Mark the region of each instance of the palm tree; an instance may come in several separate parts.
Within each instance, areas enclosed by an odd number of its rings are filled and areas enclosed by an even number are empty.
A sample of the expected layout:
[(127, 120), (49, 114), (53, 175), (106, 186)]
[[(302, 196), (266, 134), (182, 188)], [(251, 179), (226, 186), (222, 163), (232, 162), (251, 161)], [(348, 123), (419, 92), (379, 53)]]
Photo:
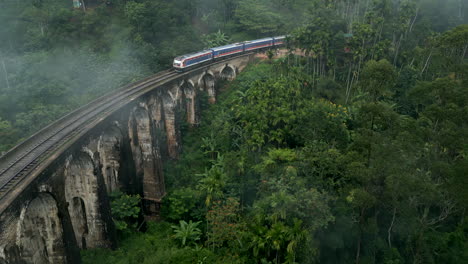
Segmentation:
[(307, 230), (303, 229), (302, 226), (302, 221), (298, 219), (295, 218), (294, 221), (293, 227), (290, 227), (287, 232), (287, 237), (289, 241), (289, 242), (287, 246), (287, 263), (295, 264), (296, 250), (297, 246), (307, 237)]
[(287, 233), (288, 227), (286, 226), (281, 222), (277, 222), (272, 224), (266, 235), (266, 237), (269, 241), (271, 245), (270, 245), (276, 252), (275, 259), (275, 263), (279, 263), (281, 250), (283, 246), (287, 241)]
[(269, 249), (270, 243), (268, 238), (267, 237), (268, 228), (261, 223), (255, 223), (255, 224), (251, 226), (250, 241), (251, 241), (249, 246), (252, 248), (254, 257), (258, 258), (262, 256), (261, 253), (264, 252), (267, 256), (269, 253)]
[(175, 238), (181, 241), (182, 246), (188, 245), (191, 243), (196, 244), (196, 241), (200, 240), (200, 237), (202, 233), (200, 229), (196, 227), (202, 222), (200, 221), (196, 222), (192, 222), (192, 220), (191, 220), (187, 223), (186, 221), (182, 220), (179, 222), (179, 226), (175, 225), (171, 226), (174, 230), (174, 238)]
[(219, 155), (218, 154), (218, 158), (209, 170), (205, 168), (205, 172), (201, 174), (196, 175), (202, 177), (199, 182), (197, 188), (202, 191), (206, 194), (205, 205), (206, 203), (207, 209), (211, 205), (211, 201), (224, 197), (224, 189), (227, 181), (227, 177), (222, 164), (223, 160), (223, 156)]
[(217, 32), (206, 35), (203, 36), (203, 43), (204, 41), (205, 48), (210, 48), (225, 45), (229, 43), (230, 42), (229, 37), (226, 36), (225, 33), (221, 32), (221, 30), (218, 30)]

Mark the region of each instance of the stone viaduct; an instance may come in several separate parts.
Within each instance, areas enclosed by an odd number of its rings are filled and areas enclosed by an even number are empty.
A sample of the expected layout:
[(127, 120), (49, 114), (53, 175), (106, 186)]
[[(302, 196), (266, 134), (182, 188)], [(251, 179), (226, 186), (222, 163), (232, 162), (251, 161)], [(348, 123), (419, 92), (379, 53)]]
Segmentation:
[[(72, 138), (61, 148), (50, 155), (31, 173), (27, 175), (0, 199), (0, 264), (25, 263), (80, 263), (79, 250), (84, 248), (113, 247), (115, 242), (115, 229), (110, 212), (109, 193), (119, 190), (129, 193), (139, 193), (143, 199), (144, 216), (148, 219), (157, 219), (161, 200), (165, 194), (163, 168), (164, 162), (170, 159), (177, 159), (181, 148), (181, 136), (180, 125), (184, 122), (195, 127), (200, 121), (199, 109), (200, 99), (208, 97), (211, 104), (216, 101), (218, 81), (223, 79), (232, 80), (255, 57), (251, 53), (215, 63), (185, 73), (181, 73), (134, 98), (128, 98), (123, 106), (89, 123), (91, 128)], [(200, 96), (203, 92), (208, 96)]]

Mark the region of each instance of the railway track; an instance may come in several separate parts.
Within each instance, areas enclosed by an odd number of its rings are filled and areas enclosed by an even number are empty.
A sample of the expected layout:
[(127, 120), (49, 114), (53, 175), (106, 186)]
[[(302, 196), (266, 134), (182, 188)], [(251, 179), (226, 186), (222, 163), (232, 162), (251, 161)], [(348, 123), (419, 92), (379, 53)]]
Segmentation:
[[(0, 202), (0, 213), (6, 208), (7, 204), (3, 203), (8, 194), (12, 192), (20, 183), (42, 163), (68, 142), (86, 131), (90, 129), (89, 124), (98, 122), (130, 101), (152, 90), (155, 86), (160, 85), (170, 80), (178, 78), (180, 75), (171, 69), (156, 74), (135, 83), (130, 84), (119, 89), (110, 94), (106, 94), (95, 100), (73, 111), (42, 129), (0, 157)], [(222, 60), (216, 61), (188, 71), (183, 74), (189, 73), (212, 64), (223, 63), (224, 61), (251, 55), (256, 52), (250, 52), (239, 55), (228, 57)]]
[(91, 123), (111, 113), (116, 110), (123, 104), (145, 92), (150, 88), (169, 80), (179, 74), (172, 70), (168, 70), (157, 74), (122, 88), (111, 94), (105, 95), (79, 108), (56, 121), (35, 134), (8, 152), (0, 158), (0, 200), (5, 196), (20, 182), (42, 162), (63, 145), (70, 140), (82, 132), (87, 128), (86, 124)]

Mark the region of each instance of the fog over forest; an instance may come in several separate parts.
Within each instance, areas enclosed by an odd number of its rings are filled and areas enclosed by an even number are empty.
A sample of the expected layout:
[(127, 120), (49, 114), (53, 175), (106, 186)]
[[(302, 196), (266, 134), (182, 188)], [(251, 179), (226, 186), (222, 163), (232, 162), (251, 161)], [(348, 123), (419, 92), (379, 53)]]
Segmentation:
[(206, 47), (207, 37), (216, 40), (218, 30), (224, 34), (217, 41), (240, 41), (277, 34), (291, 34), (297, 27), (307, 23), (319, 3), (334, 6), (334, 15), (339, 16), (346, 24), (345, 33), (353, 33), (353, 24), (365, 21), (365, 14), (375, 5), (386, 3), (388, 12), (397, 12), (405, 7), (412, 18), (411, 27), (415, 27), (416, 34), (424, 30), (442, 32), (456, 25), (467, 22), (467, 2), (462, 0), (380, 1), (363, 0), (359, 1), (316, 1), (294, 0), (290, 1), (238, 0), (217, 1), (211, 0), (150, 1), (98, 0), (85, 1), (86, 13), (82, 8), (74, 9), (72, 0), (36, 0), (24, 1), (0, 0), (0, 21), (3, 25), (0, 29), (0, 122), (7, 131), (0, 145), (0, 150), (4, 151), (26, 136), (67, 112), (109, 90), (169, 67), (174, 56)]
[[(178, 162), (169, 162), (164, 169), (168, 193), (163, 202), (161, 223), (141, 223), (138, 215), (113, 215), (118, 227), (119, 246), (116, 250), (90, 249), (82, 251), (83, 263), (383, 263), (387, 264), (420, 263), (468, 263), (467, 177), (468, 165), (468, 0), (98, 0), (0, 0), (0, 154), (4, 152), (56, 119), (107, 92), (171, 67), (174, 57), (206, 48), (265, 37), (288, 35), (288, 49), (301, 50), (306, 56), (290, 55), (253, 64), (227, 87), (218, 105), (205, 106), (199, 127), (183, 130), (183, 151)], [(139, 197), (115, 194), (112, 202), (113, 210), (122, 204), (139, 209)], [(146, 232), (137, 229), (145, 225)]]

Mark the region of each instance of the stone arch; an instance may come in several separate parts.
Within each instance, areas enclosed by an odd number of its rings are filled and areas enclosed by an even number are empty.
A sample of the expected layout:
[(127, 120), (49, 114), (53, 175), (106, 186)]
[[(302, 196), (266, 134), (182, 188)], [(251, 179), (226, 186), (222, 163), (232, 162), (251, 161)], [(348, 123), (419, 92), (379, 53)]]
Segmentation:
[(216, 100), (215, 75), (210, 71), (206, 71), (200, 78), (198, 82), (198, 83), (200, 90), (206, 91), (208, 94), (210, 103), (214, 103)]
[[(140, 105), (134, 108), (132, 112), (132, 116), (133, 120), (135, 123), (137, 131), (134, 132), (136, 132), (139, 130), (144, 129), (149, 130), (146, 132), (149, 132), (151, 121), (150, 115), (146, 104), (140, 104)], [(138, 121), (143, 119), (144, 123), (140, 122), (136, 122), (134, 121)], [(138, 139), (138, 137), (135, 138)]]
[(221, 78), (226, 80), (231, 81), (236, 78), (236, 69), (234, 66), (227, 64), (226, 64), (223, 69), (222, 69), (220, 74)]
[(119, 190), (121, 185), (119, 176), (121, 152), (123, 136), (119, 126), (117, 122), (116, 122), (103, 132), (99, 139), (98, 146), (98, 151), (100, 154), (100, 160), (102, 167), (102, 173), (107, 192), (108, 193)]
[[(132, 122), (133, 121), (140, 120), (144, 120), (149, 122), (150, 118), (148, 110), (146, 104), (141, 103), (140, 105), (133, 108), (131, 120), (133, 118)], [(134, 124), (138, 127), (135, 128), (142, 128), (140, 127), (144, 124), (139, 124), (138, 122)]]
[(37, 197), (32, 200), (29, 204), (22, 209), (18, 226), (17, 244), (21, 253), (22, 260), (28, 263), (48, 264), (51, 263), (66, 263), (66, 256), (63, 238), (63, 230), (61, 220), (59, 217), (58, 209), (56, 201), (52, 195), (48, 193), (40, 193)]
[(175, 85), (171, 87), (172, 88), (168, 90), (168, 92), (171, 96), (173, 99), (174, 100), (178, 100), (176, 101), (181, 102), (183, 99), (184, 94), (183, 92), (183, 88), (181, 88), (185, 85), (186, 81), (184, 80), (183, 80), (177, 85)]
[[(158, 144), (158, 138), (155, 134), (157, 130), (157, 124), (153, 123), (153, 120), (150, 116), (151, 109), (154, 105), (150, 105), (149, 110), (145, 104), (145, 107), (136, 107), (133, 112), (129, 127), (131, 130), (132, 141), (131, 142), (131, 147), (135, 164), (137, 176), (139, 192), (143, 194), (143, 198), (145, 207), (145, 213), (150, 214), (154, 214), (157, 212), (147, 205), (146, 201), (153, 200), (157, 200), (161, 198), (165, 192), (161, 157)], [(163, 94), (170, 99), (166, 99), (175, 104), (175, 102), (170, 94)], [(162, 112), (166, 115), (166, 110)]]
[(178, 159), (179, 145), (179, 131), (177, 122), (176, 113), (177, 102), (169, 90), (168, 92), (161, 95), (163, 105), (164, 121), (166, 136), (167, 150), (170, 158), (174, 159)]
[(166, 134), (165, 130), (164, 117), (163, 104), (161, 96), (161, 92), (159, 89), (158, 92), (150, 96), (148, 103), (148, 108), (149, 114), (152, 120), (153, 125), (154, 143), (154, 147), (156, 154), (159, 158), (163, 155), (168, 154), (164, 150), (163, 146), (166, 146)]
[(166, 88), (161, 95), (161, 97), (163, 100), (163, 104), (167, 104), (169, 102), (175, 106), (173, 107), (178, 107), (182, 104), (184, 97), (183, 89), (181, 88), (185, 85), (185, 80), (184, 80), (179, 83), (174, 84)]
[[(109, 247), (111, 243), (108, 239), (109, 228), (104, 219), (104, 214), (108, 213), (105, 201), (101, 197), (105, 191), (103, 187), (104, 183), (103, 179), (97, 179), (100, 175), (100, 170), (95, 164), (89, 152), (81, 151), (67, 159), (64, 172), (65, 181), (64, 188), (65, 198), (68, 205), (68, 211), (71, 219), (72, 225), (75, 235), (76, 242), (80, 247), (85, 246), (88, 248), (105, 247)], [(84, 232), (85, 228), (84, 223), (87, 227), (87, 232)]]
[(189, 81), (184, 80), (181, 84), (180, 87), (185, 97), (190, 97), (195, 96), (196, 91), (195, 90), (195, 85), (192, 80), (187, 80)]
[(196, 96), (196, 91), (194, 83), (190, 80), (186, 81), (182, 84), (181, 89), (183, 90), (185, 101), (186, 117), (187, 115), (186, 119), (189, 124), (194, 125), (198, 123), (197, 113)]
[(136, 171), (136, 178), (132, 181), (133, 189), (134, 191), (141, 192), (142, 188), (141, 184), (141, 178), (145, 171), (145, 167), (151, 163), (147, 163), (152, 159), (153, 152), (152, 145), (153, 145), (152, 134), (152, 130), (151, 119), (148, 112), (146, 104), (142, 103), (133, 109), (129, 123), (129, 135), (131, 140), (130, 143), (131, 148)]
[(19, 247), (16, 243), (15, 241), (8, 241), (9, 243), (0, 247), (0, 264), (19, 263), (19, 264), (24, 263), (26, 262), (22, 259), (21, 254)]
[(182, 80), (177, 86), (173, 86), (172, 89), (168, 90), (168, 94), (170, 94), (171, 95), (173, 100), (175, 100), (176, 106), (175, 104), (176, 109), (177, 121), (182, 121), (180, 120), (186, 119), (187, 106), (186, 103), (186, 98), (184, 90), (185, 88), (188, 84), (186, 80)]
[(161, 92), (160, 90), (157, 90), (157, 93), (151, 94), (148, 101), (148, 109), (150, 116), (152, 119), (157, 129), (159, 129), (163, 126), (162, 121), (163, 120)]
[(88, 227), (88, 223), (86, 213), (86, 209), (84, 201), (81, 197), (73, 197), (69, 205), (70, 218), (75, 220), (75, 224), (74, 229), (76, 239), (77, 237), (77, 242), (80, 248), (85, 249), (87, 248), (86, 243), (86, 238), (89, 232)]

